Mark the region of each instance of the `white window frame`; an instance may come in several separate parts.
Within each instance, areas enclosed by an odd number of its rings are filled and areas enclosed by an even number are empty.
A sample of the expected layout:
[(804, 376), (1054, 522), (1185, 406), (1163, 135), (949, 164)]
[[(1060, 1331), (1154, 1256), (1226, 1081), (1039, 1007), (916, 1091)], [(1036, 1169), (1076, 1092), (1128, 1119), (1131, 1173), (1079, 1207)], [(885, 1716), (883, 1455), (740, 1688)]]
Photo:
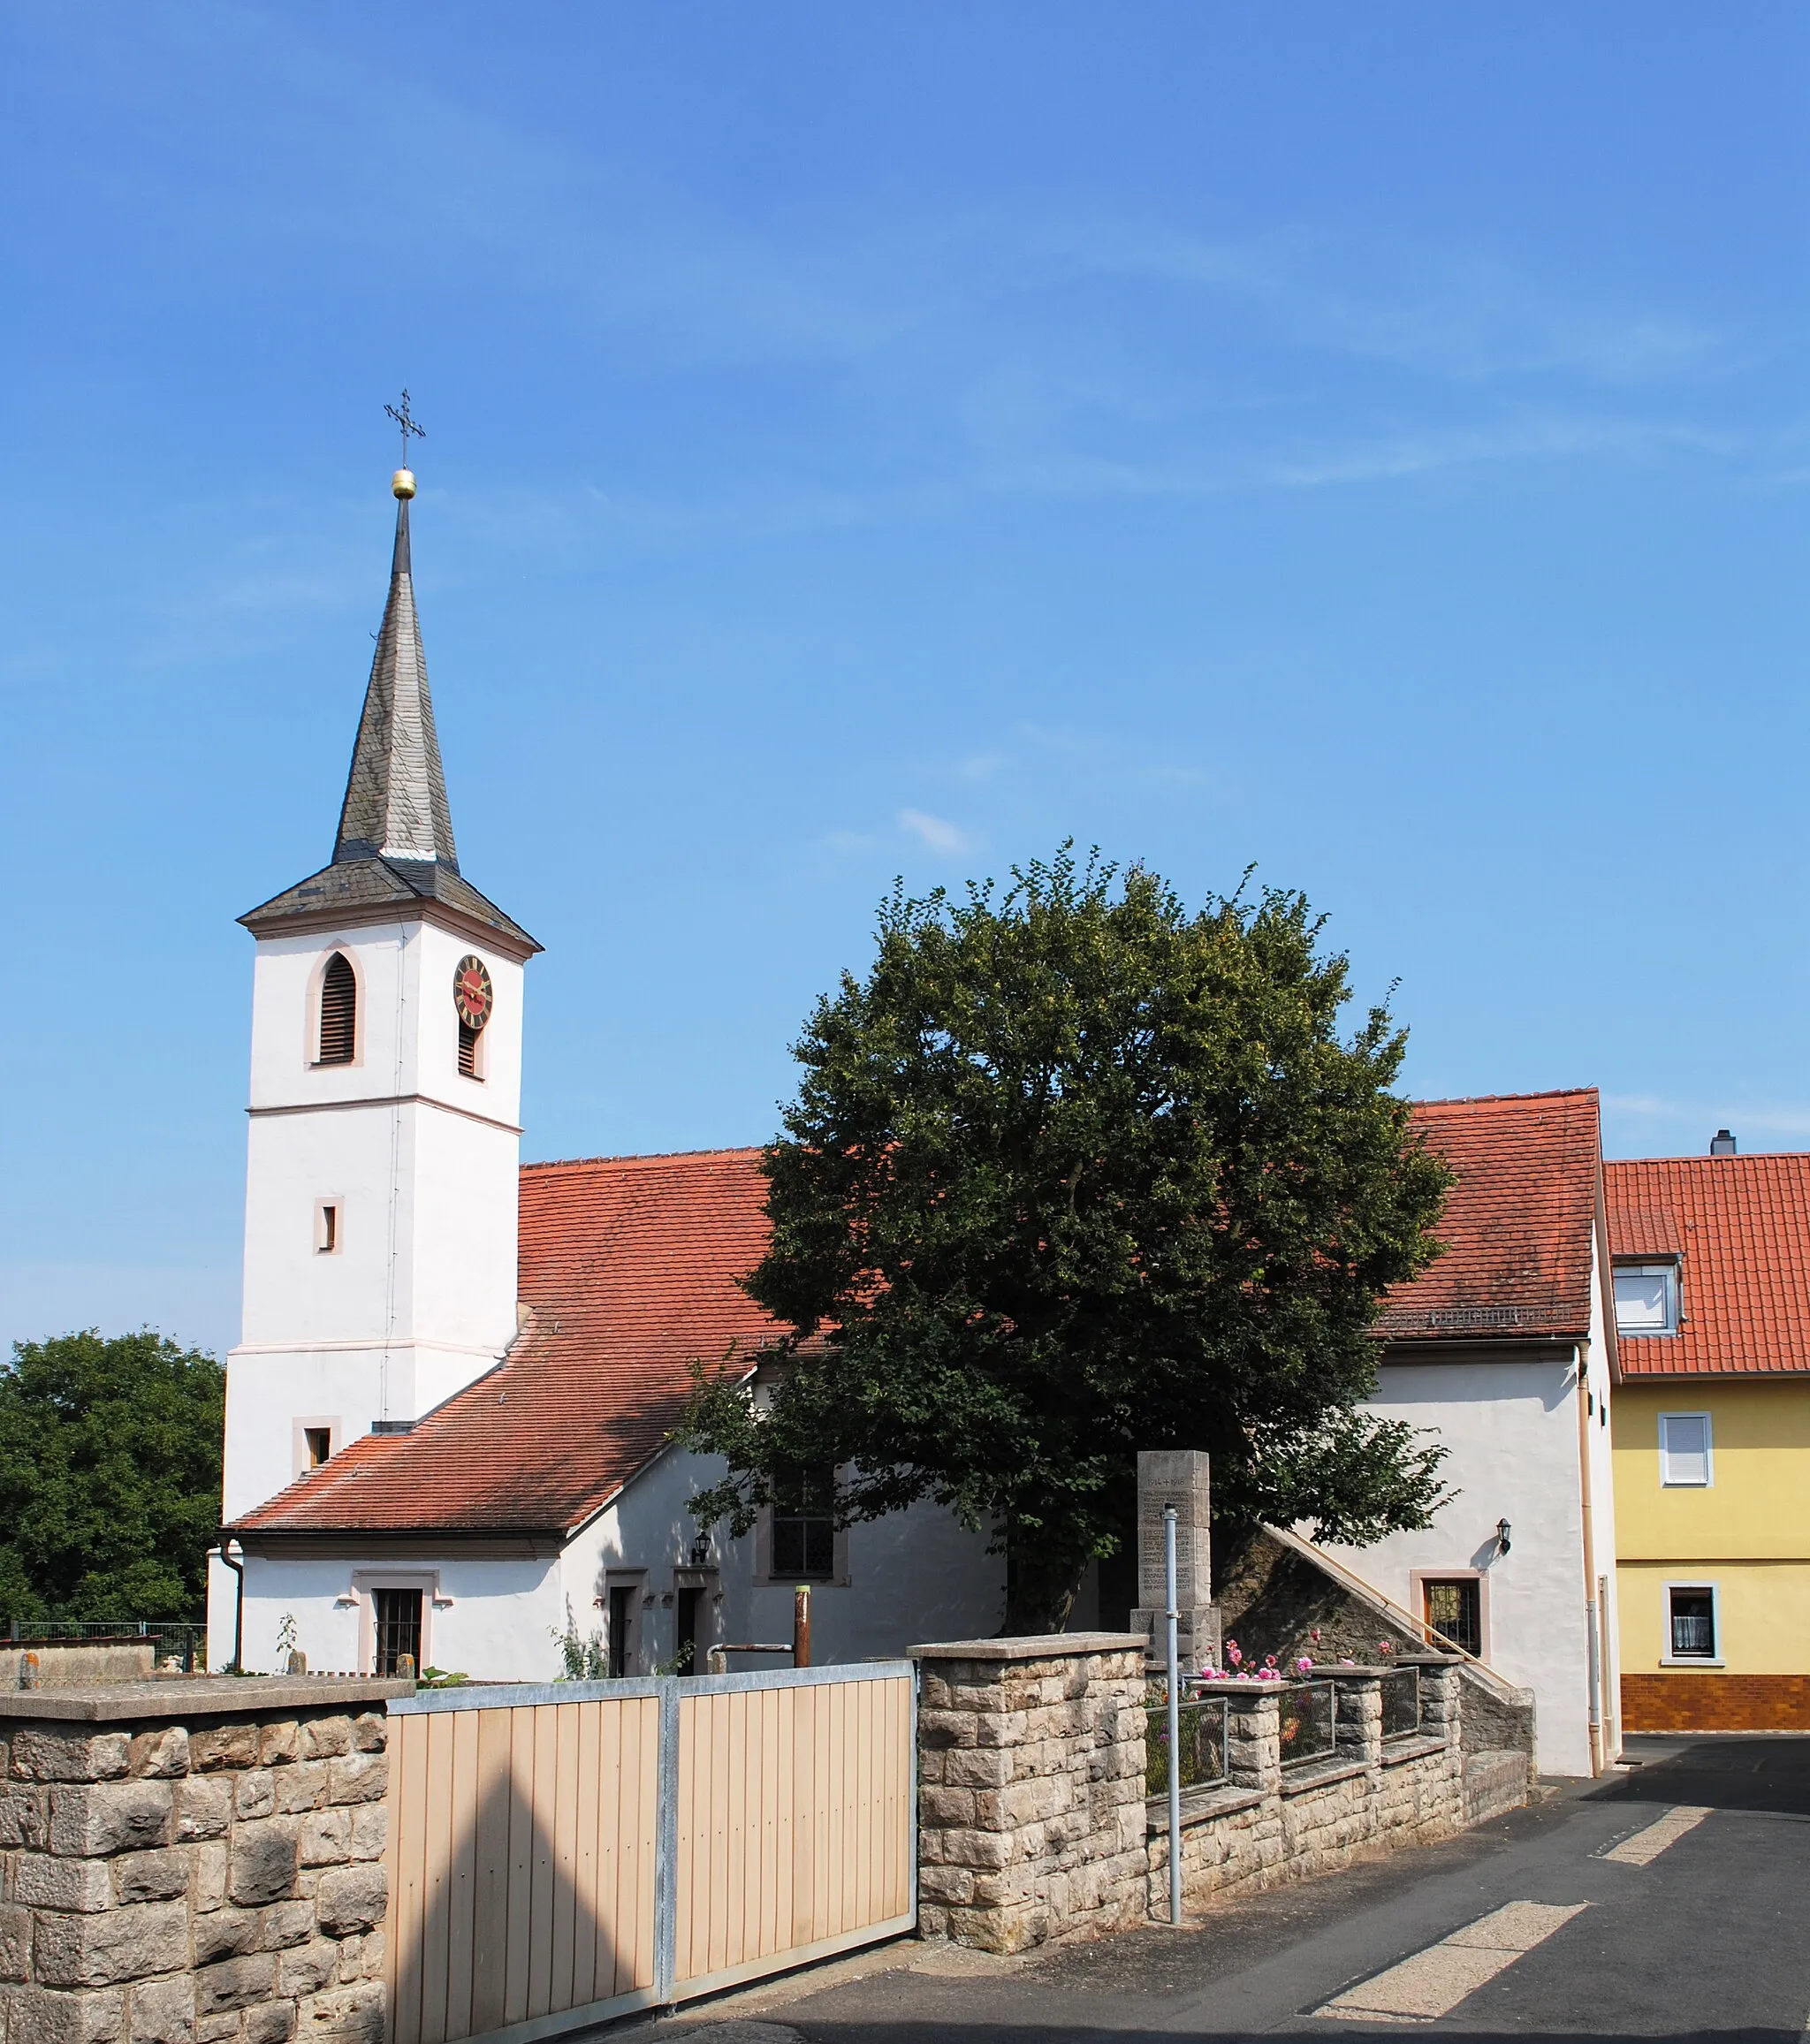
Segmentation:
[(1666, 1280), (1668, 1304), (1667, 1325), (1661, 1327), (1623, 1328), (1617, 1310), (1616, 1316), (1617, 1336), (1627, 1339), (1663, 1339), (1677, 1337), (1682, 1326), (1681, 1272), (1677, 1258), (1650, 1258), (1643, 1259), (1624, 1258), (1611, 1265), (1611, 1307), (1615, 1309), (1615, 1280), (1623, 1275), (1661, 1276)]
[(308, 1430), (325, 1430), (329, 1438), (329, 1460), (338, 1453), (343, 1444), (343, 1422), (340, 1415), (299, 1416), (292, 1423), (292, 1457), (294, 1477), (298, 1478), (309, 1473), (314, 1467), (309, 1459), (307, 1434)]
[[(1662, 1584), (1662, 1630), (1661, 1666), (1679, 1668), (1719, 1669), (1726, 1667), (1723, 1626), (1720, 1607), (1719, 1583), (1699, 1578), (1670, 1579)], [(1715, 1652), (1710, 1656), (1677, 1655), (1672, 1653), (1672, 1619), (1671, 1599), (1675, 1590), (1710, 1596), (1712, 1630)]]
[[(330, 1194), (317, 1197), (315, 1203), (314, 1232), (314, 1252), (316, 1256), (339, 1256), (344, 1250), (346, 1227), (346, 1202), (342, 1195)], [(329, 1244), (327, 1217), (330, 1209), (333, 1212), (332, 1240)]]
[(374, 1590), (418, 1590), (422, 1592), (422, 1633), (418, 1672), (431, 1665), (433, 1614), (451, 1607), (454, 1599), (441, 1590), (439, 1570), (387, 1569), (376, 1568), (353, 1570), (348, 1597), (360, 1611), (359, 1665), (365, 1675), (374, 1673), (376, 1651)]
[[(1715, 1460), (1713, 1416), (1708, 1410), (1691, 1410), (1662, 1411), (1657, 1416), (1657, 1428), (1661, 1486), (1664, 1488), (1707, 1489), (1715, 1486)], [(1705, 1477), (1701, 1484), (1674, 1478), (1669, 1470), (1671, 1451), (1668, 1444), (1667, 1431), (1669, 1423), (1675, 1420), (1700, 1421), (1703, 1426)]]
[(1425, 1617), (1426, 1583), (1474, 1581), (1479, 1586), (1479, 1660), (1487, 1662), (1491, 1659), (1492, 1645), (1489, 1570), (1466, 1566), (1418, 1569), (1410, 1570), (1410, 1610), (1423, 1625), (1431, 1626)]

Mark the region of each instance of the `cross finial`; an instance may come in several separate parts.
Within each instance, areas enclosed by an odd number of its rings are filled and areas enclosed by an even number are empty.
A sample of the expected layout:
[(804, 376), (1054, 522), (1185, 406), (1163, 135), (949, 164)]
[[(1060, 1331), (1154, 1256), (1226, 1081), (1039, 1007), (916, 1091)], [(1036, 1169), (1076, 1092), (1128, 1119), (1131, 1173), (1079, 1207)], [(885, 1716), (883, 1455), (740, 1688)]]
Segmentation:
[(408, 464), (408, 443), (411, 437), (424, 437), (424, 429), (414, 420), (410, 410), (409, 392), (406, 387), (402, 390), (400, 407), (385, 403), (384, 411), (399, 426), (401, 437), (401, 464), (406, 468)]

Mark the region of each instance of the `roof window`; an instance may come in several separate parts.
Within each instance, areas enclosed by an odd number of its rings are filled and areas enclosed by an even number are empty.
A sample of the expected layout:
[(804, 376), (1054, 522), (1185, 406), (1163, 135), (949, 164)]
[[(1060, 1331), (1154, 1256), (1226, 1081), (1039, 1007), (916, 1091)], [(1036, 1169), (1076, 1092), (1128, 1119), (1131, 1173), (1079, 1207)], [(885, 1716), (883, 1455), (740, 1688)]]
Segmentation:
[(1676, 1336), (1680, 1327), (1678, 1266), (1675, 1260), (1616, 1264), (1613, 1276), (1616, 1333), (1625, 1336)]

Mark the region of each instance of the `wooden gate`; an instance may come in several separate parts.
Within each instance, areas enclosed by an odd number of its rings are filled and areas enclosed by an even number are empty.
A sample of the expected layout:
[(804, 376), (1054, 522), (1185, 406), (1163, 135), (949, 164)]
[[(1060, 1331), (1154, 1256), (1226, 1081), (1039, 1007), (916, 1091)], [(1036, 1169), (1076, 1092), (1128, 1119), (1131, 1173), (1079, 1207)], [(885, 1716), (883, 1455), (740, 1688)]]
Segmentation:
[(697, 1678), (460, 1688), (391, 1701), (387, 2003), (391, 2044), (454, 2044), (467, 2037), (528, 2041), (645, 2006), (675, 2002), (911, 1929), (916, 1920), (915, 1681), (909, 1662)]

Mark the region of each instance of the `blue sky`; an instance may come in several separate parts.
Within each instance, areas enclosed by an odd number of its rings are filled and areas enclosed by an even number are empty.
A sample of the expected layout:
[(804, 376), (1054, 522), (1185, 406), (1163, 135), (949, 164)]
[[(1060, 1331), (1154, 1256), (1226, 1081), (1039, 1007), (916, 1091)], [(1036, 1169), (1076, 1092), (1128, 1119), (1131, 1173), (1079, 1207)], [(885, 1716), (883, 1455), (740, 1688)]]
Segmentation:
[(1700, 1150), (1724, 1121), (1753, 1149), (1810, 1146), (1806, 1035), (1806, 99), (1810, 17), (1800, 6), (1020, 4), (579, 6), (1, 6), (0, 651), (5, 694), (0, 799), (10, 900), (0, 1338), (149, 1322), (224, 1350), (236, 1333), (250, 943), (232, 918), (325, 860), (385, 581), (393, 442), (381, 407), (407, 383), (427, 429), (414, 524), (417, 586), (464, 870), (549, 947), (530, 970), (527, 1157), (754, 1143), (772, 1132), (797, 1022), (840, 967), (862, 962), (881, 892), (997, 872), (1069, 837), (1152, 863), (1197, 898), (1251, 862), (1326, 909), (1367, 994), (1395, 982), (1423, 1095), (1601, 1085), (1612, 1154)]

